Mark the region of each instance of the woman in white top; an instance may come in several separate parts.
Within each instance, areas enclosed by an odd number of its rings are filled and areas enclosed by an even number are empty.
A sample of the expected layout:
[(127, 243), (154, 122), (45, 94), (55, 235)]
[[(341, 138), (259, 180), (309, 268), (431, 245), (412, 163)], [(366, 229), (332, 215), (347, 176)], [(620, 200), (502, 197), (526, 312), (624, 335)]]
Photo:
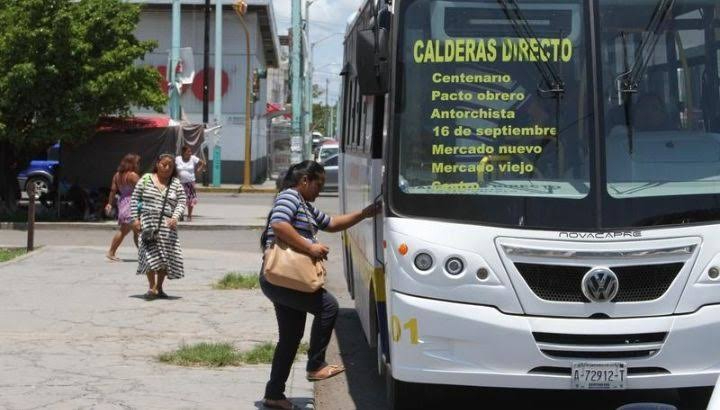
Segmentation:
[(178, 176), (186, 194), (187, 202), (187, 220), (191, 222), (193, 209), (197, 203), (197, 196), (195, 188), (196, 174), (205, 170), (206, 164), (203, 160), (192, 154), (191, 146), (184, 145), (181, 151), (181, 155), (175, 158), (176, 168), (178, 172)]

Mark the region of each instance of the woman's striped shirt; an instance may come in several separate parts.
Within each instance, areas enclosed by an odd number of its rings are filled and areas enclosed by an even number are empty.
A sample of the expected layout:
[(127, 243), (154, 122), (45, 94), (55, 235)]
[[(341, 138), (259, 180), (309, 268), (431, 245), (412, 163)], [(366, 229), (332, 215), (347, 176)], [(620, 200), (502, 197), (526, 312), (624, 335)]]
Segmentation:
[[(267, 247), (274, 242), (275, 236), (271, 224), (278, 222), (287, 222), (291, 224), (300, 235), (314, 242), (314, 236), (318, 229), (325, 230), (329, 225), (332, 218), (303, 200), (298, 192), (294, 188), (289, 188), (279, 193), (275, 199), (272, 209), (270, 213), (265, 246)], [(309, 212), (312, 216), (307, 216)]]

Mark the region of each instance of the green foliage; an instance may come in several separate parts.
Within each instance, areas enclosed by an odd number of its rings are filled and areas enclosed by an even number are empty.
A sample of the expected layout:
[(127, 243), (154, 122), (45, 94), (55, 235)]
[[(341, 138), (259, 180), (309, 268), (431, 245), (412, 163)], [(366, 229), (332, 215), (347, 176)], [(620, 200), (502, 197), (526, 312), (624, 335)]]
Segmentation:
[(213, 286), (216, 289), (220, 289), (224, 290), (231, 289), (255, 289), (259, 287), (259, 278), (257, 274), (246, 274), (235, 272), (230, 272), (225, 275), (218, 283)]
[(0, 262), (5, 262), (13, 259), (26, 253), (26, 250), (21, 248), (0, 248)]
[[(247, 352), (238, 352), (230, 343), (208, 343), (205, 342), (192, 345), (184, 345), (174, 352), (161, 354), (158, 358), (160, 362), (182, 366), (203, 366), (210, 367), (239, 366), (243, 364), (267, 364), (271, 363), (274, 354), (275, 344), (270, 342), (265, 342), (257, 345)], [(309, 347), (307, 343), (303, 342), (299, 347), (297, 355), (305, 355)]]
[(272, 362), (272, 358), (274, 354), (275, 344), (269, 342), (265, 342), (244, 353), (243, 356), (244, 362), (251, 364), (266, 364)]
[(160, 362), (183, 366), (207, 366), (211, 367), (234, 366), (239, 366), (242, 362), (242, 355), (236, 351), (232, 345), (228, 343), (198, 343), (198, 344), (187, 346), (188, 345), (181, 346), (176, 352), (162, 354), (158, 358)]
[(150, 108), (161, 111), (167, 99), (158, 86), (161, 79), (156, 69), (135, 64), (156, 47), (155, 41), (138, 41), (133, 33), (139, 20), (140, 7), (120, 0), (2, 0), (0, 4), (0, 70), (4, 73), (0, 78), (0, 141), (7, 141), (20, 150), (33, 149), (57, 140), (79, 142), (92, 135), (99, 117), (109, 115), (128, 115), (132, 106)]
[(329, 115), (333, 115), (334, 107), (330, 106), (326, 106), (322, 104), (313, 104), (312, 124), (311, 129), (314, 131), (318, 131), (325, 136), (330, 135), (327, 131), (328, 119)]

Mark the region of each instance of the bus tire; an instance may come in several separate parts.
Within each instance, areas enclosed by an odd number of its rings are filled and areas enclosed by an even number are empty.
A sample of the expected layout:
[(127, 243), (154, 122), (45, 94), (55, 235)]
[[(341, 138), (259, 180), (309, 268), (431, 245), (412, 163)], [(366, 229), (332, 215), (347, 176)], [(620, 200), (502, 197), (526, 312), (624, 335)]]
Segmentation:
[[(345, 272), (346, 283), (348, 291), (350, 295), (353, 300), (355, 299), (354, 288), (354, 276), (351, 251), (346, 243), (347, 237), (343, 244)], [(343, 235), (347, 235), (344, 232)]]
[(389, 410), (410, 410), (423, 408), (423, 390), (421, 384), (411, 383), (398, 380), (393, 377), (390, 365), (386, 365), (384, 373), (385, 374), (387, 402)]
[(376, 348), (377, 362), (377, 368), (378, 376), (382, 377), (385, 376), (386, 370), (386, 363), (382, 347), (382, 340), (381, 335), (379, 331), (376, 332), (377, 344)]
[(690, 410), (699, 409), (706, 409), (713, 389), (712, 387), (692, 387), (690, 388), (684, 388), (678, 389), (680, 400), (680, 409), (686, 409)]

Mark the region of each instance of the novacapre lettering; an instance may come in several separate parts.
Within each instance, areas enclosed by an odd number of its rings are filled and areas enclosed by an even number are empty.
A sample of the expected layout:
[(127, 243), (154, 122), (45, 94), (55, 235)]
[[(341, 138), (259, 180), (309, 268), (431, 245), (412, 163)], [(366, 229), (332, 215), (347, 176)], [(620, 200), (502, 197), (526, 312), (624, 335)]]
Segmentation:
[(607, 239), (630, 238), (638, 238), (642, 237), (642, 233), (639, 231), (621, 231), (617, 232), (599, 232), (595, 233), (591, 232), (559, 232), (559, 238), (572, 239)]

